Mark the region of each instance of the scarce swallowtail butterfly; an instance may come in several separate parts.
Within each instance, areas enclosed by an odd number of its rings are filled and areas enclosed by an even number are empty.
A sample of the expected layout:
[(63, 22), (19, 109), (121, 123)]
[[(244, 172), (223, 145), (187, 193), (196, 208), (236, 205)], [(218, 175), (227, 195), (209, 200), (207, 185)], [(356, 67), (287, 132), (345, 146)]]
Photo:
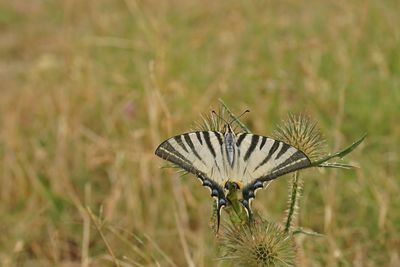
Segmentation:
[(251, 202), (254, 198), (257, 190), (263, 188), (266, 182), (288, 173), (311, 166), (310, 160), (303, 152), (288, 144), (269, 137), (247, 133), (241, 133), (235, 134), (230, 124), (226, 122), (223, 132), (213, 131), (202, 131), (190, 132), (172, 137), (161, 143), (155, 151), (156, 155), (197, 176), (204, 186), (209, 188), (212, 197), (216, 199), (217, 215), (217, 229), (219, 228), (221, 211), (223, 207), (230, 204), (227, 198), (228, 189), (233, 186), (242, 193), (240, 203), (244, 206), (250, 222), (252, 217)]

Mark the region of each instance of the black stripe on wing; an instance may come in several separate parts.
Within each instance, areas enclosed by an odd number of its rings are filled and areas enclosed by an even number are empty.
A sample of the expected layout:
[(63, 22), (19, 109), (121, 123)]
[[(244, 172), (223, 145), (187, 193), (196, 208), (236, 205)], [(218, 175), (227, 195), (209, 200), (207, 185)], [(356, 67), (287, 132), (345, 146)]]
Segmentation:
[[(252, 213), (250, 203), (251, 203), (251, 199), (255, 198), (256, 191), (264, 186), (265, 182), (275, 179), (281, 176), (291, 172), (306, 168), (311, 167), (311, 162), (307, 156), (301, 151), (297, 150), (294, 154), (290, 156), (287, 160), (272, 169), (270, 173), (266, 175), (255, 179), (244, 187), (242, 190), (242, 203), (246, 210), (250, 219)], [(288, 150), (292, 146), (283, 143), (281, 149), (278, 153), (277, 158), (278, 158)], [(271, 150), (266, 159), (267, 162), (271, 158), (272, 154), (276, 151), (280, 142), (276, 141), (270, 149), (274, 151), (271, 154)], [(281, 154), (282, 149), (283, 151)]]
[(216, 131), (213, 131), (213, 133), (217, 139), (220, 147), (220, 151), (221, 155), (222, 156), (224, 152), (223, 151), (224, 147), (225, 147), (223, 143), (223, 138), (222, 134)]
[(192, 164), (189, 160), (188, 160), (169, 143), (169, 140), (167, 140), (162, 143), (159, 146), (154, 153), (158, 156), (177, 165), (183, 169), (191, 173), (196, 174), (197, 170)]
[(282, 146), (277, 155), (275, 158), (275, 159), (279, 159), (291, 146), (285, 143), (282, 143)]
[(223, 145), (223, 139), (222, 134), (216, 131), (213, 131), (213, 132), (217, 139), (220, 146), (222, 147)]
[(216, 156), (216, 153), (213, 146), (211, 142), (210, 136), (210, 132), (204, 131), (206, 132), (202, 132), (203, 136), (204, 139), (209, 150), (215, 159)]
[(252, 135), (251, 138), (251, 142), (249, 147), (245, 155), (244, 154), (244, 159), (246, 162), (254, 151), (259, 140), (260, 136), (258, 135)]
[[(256, 170), (265, 164), (270, 160), (272, 156), (275, 152), (278, 149), (279, 145), (280, 142), (276, 140), (274, 140), (274, 142), (269, 151), (268, 152), (267, 156), (264, 159), (255, 169)], [(269, 139), (265, 137), (263, 137), (266, 139)]]
[(238, 148), (241, 144), (243, 140), (247, 135), (246, 133), (240, 133), (242, 134), (238, 134), (238, 138), (236, 144), (236, 145)]
[(261, 150), (264, 146), (268, 138), (264, 136), (260, 136), (262, 139), (259, 149)]
[(188, 152), (188, 151), (182, 139), (183, 135), (177, 135), (179, 136), (175, 136), (174, 138), (178, 145), (186, 152)]
[(190, 134), (191, 133), (187, 133), (183, 135), (186, 143), (187, 143), (193, 153), (196, 157), (198, 159), (204, 163), (203, 159), (201, 158), (196, 149), (191, 139)]
[(200, 144), (202, 145), (203, 143), (201, 136), (201, 132), (195, 132), (197, 138)]

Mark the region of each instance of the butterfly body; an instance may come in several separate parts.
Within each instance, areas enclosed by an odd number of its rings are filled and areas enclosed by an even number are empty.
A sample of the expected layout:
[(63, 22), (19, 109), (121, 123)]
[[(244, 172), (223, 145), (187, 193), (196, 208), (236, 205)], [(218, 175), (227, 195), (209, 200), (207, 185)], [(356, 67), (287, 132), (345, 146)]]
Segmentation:
[(235, 144), (234, 146), (235, 140), (235, 135), (230, 126), (226, 126), (227, 130), (225, 134), (224, 134), (226, 153), (227, 159), (231, 167), (233, 166), (235, 153)]
[(225, 124), (223, 133), (216, 131), (206, 131), (190, 132), (170, 138), (161, 143), (154, 153), (158, 156), (177, 165), (181, 168), (197, 176), (205, 187), (209, 187), (212, 197), (216, 199), (218, 224), (219, 226), (221, 208), (230, 204), (228, 194), (232, 192), (241, 193), (240, 201), (251, 220), (251, 200), (255, 198), (256, 191), (262, 188), (266, 182), (290, 172), (311, 166), (311, 162), (303, 152), (283, 142), (264, 136), (246, 133), (234, 133), (229, 124)]

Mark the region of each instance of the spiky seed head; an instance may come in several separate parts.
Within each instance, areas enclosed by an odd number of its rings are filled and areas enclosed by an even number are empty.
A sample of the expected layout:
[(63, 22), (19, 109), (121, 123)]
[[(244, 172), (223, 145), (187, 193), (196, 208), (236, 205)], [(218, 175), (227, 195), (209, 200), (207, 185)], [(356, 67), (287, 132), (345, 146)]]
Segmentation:
[(273, 135), (273, 137), (277, 139), (295, 147), (305, 153), (311, 161), (316, 160), (324, 154), (325, 146), (325, 141), (322, 135), (315, 122), (314, 122), (307, 116), (303, 114), (297, 115), (289, 114), (288, 119), (278, 126)]
[[(218, 111), (215, 112), (215, 114), (211, 113), (201, 115), (201, 119), (195, 123), (191, 130), (196, 131), (221, 131), (226, 123), (227, 122), (231, 123), (230, 127), (232, 127), (234, 132), (237, 132), (238, 128), (241, 132), (245, 129), (242, 128), (246, 128), (245, 131), (248, 132), (250, 131), (240, 122), (239, 117), (232, 113), (225, 105), (221, 104)], [(249, 111), (247, 109), (242, 115)]]
[(253, 266), (257, 267), (272, 266), (294, 266), (295, 254), (295, 249), (292, 238), (277, 225), (266, 221), (257, 221), (250, 227), (247, 225), (230, 225), (225, 227), (223, 234), (221, 237), (220, 246), (223, 251), (223, 256), (219, 259), (229, 261), (234, 266)]
[(201, 115), (201, 118), (195, 125), (192, 129), (194, 131), (219, 131), (223, 128), (224, 122), (220, 117), (224, 118), (225, 116), (225, 111), (223, 107), (220, 107), (218, 111), (217, 110), (218, 117), (211, 113)]

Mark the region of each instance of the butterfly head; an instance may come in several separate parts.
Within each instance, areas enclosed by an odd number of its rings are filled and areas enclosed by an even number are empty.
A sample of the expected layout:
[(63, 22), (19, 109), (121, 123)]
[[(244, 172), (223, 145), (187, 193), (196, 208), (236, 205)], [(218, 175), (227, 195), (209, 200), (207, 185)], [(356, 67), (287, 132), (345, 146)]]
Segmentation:
[(243, 112), (238, 116), (237, 117), (231, 116), (233, 118), (229, 121), (225, 120), (225, 119), (214, 111), (211, 112), (217, 117), (221, 119), (224, 123), (224, 127), (223, 131), (225, 135), (225, 136), (230, 135), (235, 135), (234, 130), (233, 132), (231, 124), (235, 121), (237, 124), (238, 122), (241, 123), (237, 120), (245, 114), (251, 111), (247, 110), (246, 110)]
[(225, 123), (224, 126), (223, 131), (226, 137), (227, 134), (234, 134), (234, 130), (233, 132), (231, 125), (229, 123)]
[(224, 187), (226, 190), (231, 191), (236, 191), (241, 190), (243, 186), (241, 182), (239, 181), (231, 181), (229, 180), (225, 182)]

